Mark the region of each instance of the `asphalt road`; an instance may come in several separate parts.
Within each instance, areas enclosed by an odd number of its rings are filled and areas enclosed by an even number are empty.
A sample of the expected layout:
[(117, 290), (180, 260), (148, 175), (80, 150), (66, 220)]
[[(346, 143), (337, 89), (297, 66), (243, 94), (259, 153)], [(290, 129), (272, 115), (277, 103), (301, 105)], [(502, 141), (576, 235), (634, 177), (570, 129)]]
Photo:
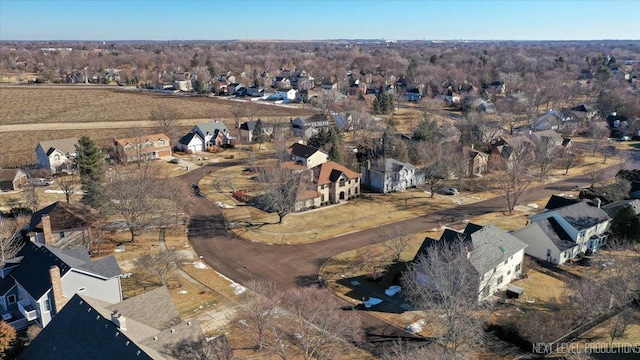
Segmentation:
[[(194, 196), (192, 204), (188, 210), (191, 220), (189, 228), (189, 240), (193, 248), (209, 266), (237, 282), (243, 283), (250, 279), (267, 279), (275, 282), (284, 288), (307, 285), (316, 282), (320, 267), (328, 259), (340, 253), (385, 240), (379, 236), (387, 226), (398, 226), (409, 233), (413, 233), (463, 220), (467, 217), (471, 217), (506, 209), (506, 202), (501, 198), (494, 198), (430, 214), (337, 237), (316, 243), (296, 245), (271, 245), (246, 241), (234, 237), (226, 231), (221, 211), (205, 198)], [(574, 189), (589, 183), (585, 175), (543, 186), (530, 189), (521, 196), (519, 204), (525, 203)], [(365, 323), (368, 327), (369, 339), (376, 336), (383, 338), (397, 336), (409, 336), (403, 330), (395, 328), (372, 316), (365, 316)], [(182, 180), (190, 184), (196, 183), (209, 172), (231, 164), (217, 162), (180, 176)], [(612, 166), (607, 169), (607, 178), (615, 176), (619, 166)], [(634, 159), (626, 168), (640, 168), (640, 161)], [(523, 227), (527, 220), (523, 217)]]

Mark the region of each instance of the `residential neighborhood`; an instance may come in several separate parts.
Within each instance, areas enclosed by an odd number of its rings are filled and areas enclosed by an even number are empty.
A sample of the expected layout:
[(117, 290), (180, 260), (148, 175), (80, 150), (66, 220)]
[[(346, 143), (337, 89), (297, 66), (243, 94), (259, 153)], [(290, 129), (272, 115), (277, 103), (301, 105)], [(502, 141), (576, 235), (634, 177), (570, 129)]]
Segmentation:
[[(338, 28), (334, 14), (352, 14), (354, 4), (365, 20), (343, 22), (350, 34), (326, 40), (273, 39), (257, 3), (241, 3), (242, 11), (221, 1), (216, 14), (199, 5), (166, 3), (152, 11), (153, 27), (144, 16), (129, 15), (121, 3), (112, 4), (106, 12), (136, 20), (139, 32), (170, 40), (20, 40), (0, 35), (0, 286), (0, 358), (15, 359), (467, 359), (611, 359), (605, 355), (636, 355), (640, 349), (640, 46), (627, 23), (625, 35), (609, 40), (459, 40), (455, 31), (472, 28), (487, 37), (487, 28), (504, 29), (503, 24), (485, 22), (480, 28), (460, 11), (455, 26), (429, 22), (452, 33), (439, 41), (400, 3), (398, 9), (348, 1), (341, 8), (322, 2), (323, 14), (306, 3), (275, 6), (283, 33), (295, 39), (321, 17), (318, 27), (329, 34)], [(203, 30), (196, 38), (209, 38), (211, 18), (221, 34), (236, 34), (234, 40), (176, 40), (185, 30), (182, 10)], [(408, 5), (427, 22), (443, 4), (415, 2)], [(388, 28), (400, 28), (409, 23), (415, 32), (408, 40), (392, 39)], [(394, 26), (372, 24), (370, 11), (379, 6)], [(601, 19), (591, 25), (601, 37), (616, 29)], [(561, 35), (577, 26), (556, 22), (545, 26)], [(488, 1), (484, 14), (495, 14), (495, 4)], [(349, 39), (379, 29), (380, 35)], [(580, 5), (591, 10), (600, 1)], [(41, 26), (34, 20), (23, 31)], [(505, 9), (525, 4), (503, 3)], [(553, 5), (568, 12), (565, 3)], [(117, 18), (112, 31), (123, 25)]]

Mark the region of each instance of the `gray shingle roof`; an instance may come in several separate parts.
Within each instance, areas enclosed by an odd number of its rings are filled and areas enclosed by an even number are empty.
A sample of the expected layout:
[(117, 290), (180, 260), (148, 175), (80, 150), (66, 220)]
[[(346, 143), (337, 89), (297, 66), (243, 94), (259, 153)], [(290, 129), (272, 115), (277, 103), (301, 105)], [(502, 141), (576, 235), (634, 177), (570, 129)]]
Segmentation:
[(83, 247), (76, 248), (71, 251), (63, 251), (59, 249), (45, 245), (29, 242), (19, 251), (18, 256), (23, 256), (23, 260), (19, 265), (10, 275), (25, 288), (35, 299), (39, 299), (51, 288), (51, 284), (49, 274), (49, 269), (55, 265), (60, 268), (61, 276), (64, 276), (71, 268), (75, 268), (89, 272), (99, 277), (109, 278), (120, 275), (121, 271), (114, 257), (112, 256), (95, 261), (86, 261), (86, 255), (79, 258), (72, 256), (81, 252), (88, 253), (87, 249)]
[(186, 135), (182, 137), (179, 141), (180, 144), (187, 145), (190, 143), (193, 138), (193, 137), (197, 136), (200, 137), (197, 133), (191, 132)]
[(523, 229), (514, 232), (514, 236), (518, 238), (530, 241), (540, 241), (545, 238), (549, 239), (561, 252), (576, 246), (576, 244), (562, 228), (554, 218), (548, 218), (529, 225)]
[[(136, 359), (171, 359), (167, 352), (178, 343), (182, 341), (196, 341), (203, 338), (203, 333), (197, 323), (183, 322), (178, 316), (172, 324), (162, 324), (164, 328), (156, 328), (152, 325), (157, 320), (147, 317), (151, 313), (155, 313), (157, 317), (166, 317), (163, 313), (178, 314), (166, 288), (160, 288), (113, 305), (105, 307), (103, 302), (85, 296), (75, 295), (18, 358), (23, 359), (117, 359), (121, 360)], [(119, 329), (111, 320), (112, 309), (117, 309), (126, 319), (126, 329)]]
[(65, 139), (60, 139), (44, 141), (41, 141), (38, 145), (42, 147), (44, 151), (48, 154), (50, 153), (50, 149), (55, 149), (59, 150), (64, 153), (70, 153), (72, 154), (76, 152), (75, 145), (77, 145), (80, 139), (77, 138), (63, 138)]
[(554, 211), (568, 222), (572, 226), (579, 231), (589, 228), (605, 221), (610, 220), (610, 217), (600, 208), (590, 205), (585, 201), (583, 201), (578, 203), (555, 209)]
[(198, 124), (197, 124), (191, 132), (195, 132), (196, 128), (199, 128), (203, 133), (198, 135), (202, 136), (206, 135), (207, 132), (213, 135), (217, 134), (217, 132), (221, 131), (225, 132), (224, 131), (228, 132), (228, 129), (225, 124), (221, 121), (216, 121), (208, 123)]
[(494, 225), (482, 226), (469, 223), (463, 232), (459, 232), (451, 229), (445, 229), (439, 241), (428, 238), (426, 238), (413, 261), (415, 261), (420, 254), (426, 254), (429, 248), (440, 243), (447, 243), (457, 241), (462, 241), (469, 246), (471, 253), (469, 260), (479, 274), (484, 274), (496, 267), (501, 263), (519, 251), (529, 246), (512, 235)]
[(602, 206), (602, 210), (604, 211), (612, 218), (617, 214), (619, 210), (630, 205), (636, 215), (640, 214), (640, 200), (636, 199), (630, 199), (628, 200), (624, 200), (616, 201), (612, 203)]
[(320, 150), (316, 148), (298, 143), (294, 143), (293, 145), (289, 147), (289, 153), (298, 157), (305, 158), (305, 159), (311, 156)]

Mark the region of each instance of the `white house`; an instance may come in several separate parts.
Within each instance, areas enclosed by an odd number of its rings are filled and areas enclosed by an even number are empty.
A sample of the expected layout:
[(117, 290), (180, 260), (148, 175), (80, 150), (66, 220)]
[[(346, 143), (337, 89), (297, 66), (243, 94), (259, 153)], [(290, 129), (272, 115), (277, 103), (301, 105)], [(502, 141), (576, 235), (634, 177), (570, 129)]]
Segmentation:
[(71, 173), (75, 171), (73, 160), (76, 156), (76, 145), (78, 145), (79, 139), (77, 138), (66, 138), (57, 140), (41, 141), (36, 147), (37, 167), (50, 170), (52, 174), (63, 172)]
[[(461, 240), (468, 250), (467, 257), (478, 276), (478, 301), (484, 300), (498, 291), (505, 289), (512, 280), (519, 278), (522, 270), (522, 262), (527, 244), (519, 240), (505, 231), (493, 225), (483, 226), (469, 223), (462, 233), (451, 229), (446, 229), (439, 240), (426, 238), (412, 262), (418, 261), (421, 256), (426, 256), (429, 251), (440, 244), (452, 243)], [(426, 286), (435, 286), (429, 283), (429, 278), (418, 279)]]
[(225, 124), (222, 121), (216, 120), (212, 122), (195, 125), (191, 132), (199, 135), (199, 136), (203, 141), (203, 147), (198, 151), (206, 151), (207, 147), (214, 146), (218, 146), (218, 147), (235, 143), (235, 138), (230, 133)]
[(291, 126), (294, 136), (298, 136), (308, 138), (318, 132), (320, 128), (324, 127), (329, 125), (329, 120), (325, 115), (321, 114), (317, 114), (311, 116), (301, 117), (297, 117), (291, 121)]
[(526, 254), (556, 264), (561, 264), (572, 259), (577, 258), (588, 252), (594, 251), (606, 245), (611, 218), (596, 204), (591, 204), (586, 201), (567, 205), (552, 209), (531, 216), (531, 224), (524, 228), (513, 233), (514, 236), (528, 244)]
[(269, 97), (269, 100), (287, 100), (292, 101), (296, 99), (297, 90), (293, 89), (277, 89), (276, 92)]
[(0, 310), (4, 319), (18, 330), (35, 323), (41, 327), (45, 327), (75, 293), (80, 293), (110, 304), (122, 301), (122, 295), (120, 278), (122, 273), (113, 255), (93, 262), (86, 248), (82, 246), (71, 250), (63, 250), (44, 244), (40, 244), (28, 241), (15, 258), (1, 263), (0, 280)]
[(205, 148), (204, 141), (197, 133), (191, 132), (181, 138), (176, 146), (177, 149), (188, 153), (195, 153), (201, 151)]
[(363, 186), (374, 191), (385, 193), (396, 191), (403, 191), (409, 188), (418, 186), (423, 184), (425, 180), (423, 172), (419, 170), (413, 165), (409, 163), (404, 163), (389, 157), (382, 162), (372, 166), (370, 161), (367, 161), (365, 166), (362, 167), (362, 177), (361, 181)]

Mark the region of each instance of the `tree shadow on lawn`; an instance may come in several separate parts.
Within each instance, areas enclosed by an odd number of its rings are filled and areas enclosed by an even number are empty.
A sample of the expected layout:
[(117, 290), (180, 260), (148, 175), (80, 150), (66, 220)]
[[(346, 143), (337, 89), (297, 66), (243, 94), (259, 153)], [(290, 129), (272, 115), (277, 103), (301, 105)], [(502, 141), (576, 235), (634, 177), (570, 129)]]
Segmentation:
[(300, 287), (308, 287), (322, 284), (319, 282), (318, 275), (316, 274), (311, 274), (309, 275), (302, 275), (296, 276), (295, 281), (296, 285)]
[(401, 285), (401, 275), (407, 266), (406, 261), (392, 264), (382, 277), (374, 280), (367, 274), (348, 277), (343, 277), (335, 282), (351, 290), (343, 294), (357, 301), (365, 301), (372, 297), (378, 298), (384, 301), (381, 304), (375, 305), (368, 309), (361, 305), (354, 307), (359, 310), (368, 310), (387, 313), (400, 314), (412, 309), (401, 292), (391, 296), (386, 295), (384, 291), (392, 285)]

